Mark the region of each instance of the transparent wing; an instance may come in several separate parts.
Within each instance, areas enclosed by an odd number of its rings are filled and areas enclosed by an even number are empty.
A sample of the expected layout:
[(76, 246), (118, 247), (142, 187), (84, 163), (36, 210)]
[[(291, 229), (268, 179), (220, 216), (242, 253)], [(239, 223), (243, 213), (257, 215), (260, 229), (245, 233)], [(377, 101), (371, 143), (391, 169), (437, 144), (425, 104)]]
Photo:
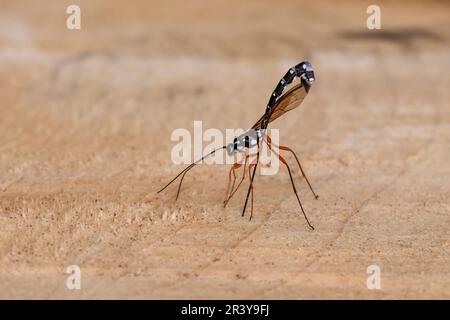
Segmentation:
[[(302, 102), (306, 96), (309, 90), (308, 90), (301, 84), (297, 84), (291, 88), (284, 94), (281, 96), (274, 106), (272, 114), (269, 120), (269, 123), (280, 117), (288, 111), (297, 108)], [(256, 130), (261, 129), (262, 124), (264, 116), (258, 120), (252, 128)]]

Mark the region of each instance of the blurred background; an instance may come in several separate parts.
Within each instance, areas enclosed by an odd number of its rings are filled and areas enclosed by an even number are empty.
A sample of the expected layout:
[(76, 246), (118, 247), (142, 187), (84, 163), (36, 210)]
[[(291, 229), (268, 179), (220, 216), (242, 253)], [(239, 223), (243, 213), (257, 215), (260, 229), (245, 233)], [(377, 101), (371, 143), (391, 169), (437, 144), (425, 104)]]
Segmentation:
[[(450, 77), (450, 37), (449, 4), (445, 1), (221, 1), (0, 1), (0, 298), (450, 298), (448, 232), (450, 205), (449, 171), (450, 111), (448, 106)], [(192, 130), (193, 120), (203, 120), (203, 128), (249, 128), (262, 114), (273, 88), (288, 68), (303, 60), (311, 61), (318, 79), (302, 106), (274, 122), (272, 128), (280, 128), (280, 141), (298, 152), (309, 177), (321, 198), (315, 202), (296, 170), (301, 199), (317, 231), (310, 232), (301, 217), (285, 171), (276, 176), (257, 178), (254, 219), (250, 222), (240, 217), (244, 191), (224, 210), (221, 205), (229, 169), (225, 166), (201, 166), (186, 181), (181, 198), (174, 202), (175, 187), (160, 195), (154, 193), (181, 168), (170, 161), (171, 132), (178, 127)], [(65, 286), (67, 265), (79, 265), (83, 275), (82, 290), (69, 291)], [(366, 289), (366, 268), (373, 263), (382, 269), (382, 291)], [(381, 30), (367, 30), (367, 7), (373, 3), (381, 8)], [(81, 8), (81, 30), (66, 29), (67, 7), (74, 4)]]

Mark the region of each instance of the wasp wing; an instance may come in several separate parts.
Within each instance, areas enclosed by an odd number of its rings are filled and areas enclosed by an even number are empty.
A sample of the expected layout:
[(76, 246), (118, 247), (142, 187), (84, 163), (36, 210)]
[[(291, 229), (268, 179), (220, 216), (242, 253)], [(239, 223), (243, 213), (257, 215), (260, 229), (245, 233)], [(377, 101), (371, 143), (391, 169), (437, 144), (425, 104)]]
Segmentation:
[[(286, 93), (281, 96), (275, 104), (271, 115), (269, 121), (269, 123), (280, 117), (288, 111), (298, 107), (302, 102), (306, 96), (309, 90), (305, 86), (300, 83), (296, 85), (289, 89)], [(252, 129), (256, 130), (261, 129), (264, 117), (263, 115), (255, 124)]]

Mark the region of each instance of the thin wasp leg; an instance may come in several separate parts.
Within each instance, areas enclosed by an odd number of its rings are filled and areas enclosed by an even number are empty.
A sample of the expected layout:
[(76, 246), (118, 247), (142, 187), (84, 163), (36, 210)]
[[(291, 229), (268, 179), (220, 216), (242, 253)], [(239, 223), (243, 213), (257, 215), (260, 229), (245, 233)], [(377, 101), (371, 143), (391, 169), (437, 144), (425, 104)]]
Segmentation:
[[(232, 171), (233, 173), (233, 180), (230, 190), (230, 194), (234, 188), (237, 176), (236, 175), (236, 171), (234, 171), (242, 166), (241, 164), (240, 164), (236, 166), (232, 166), (234, 167)], [(227, 197), (228, 199), (228, 195), (229, 195), (228, 193)]]
[(291, 152), (294, 156), (298, 164), (303, 176), (305, 179), (309, 187), (315, 198), (316, 199), (320, 198), (319, 197), (315, 192), (312, 187), (303, 169), (297, 156), (293, 150), (288, 147), (284, 146), (279, 146), (279, 149)]
[[(236, 175), (235, 173), (235, 178), (233, 182), (233, 184), (230, 191), (230, 195), (229, 193), (227, 200), (225, 201), (228, 202), (236, 191), (233, 191), (234, 190), (234, 186), (236, 181)], [(245, 168), (247, 164), (247, 160), (249, 156), (250, 155), (246, 155), (244, 161), (244, 173), (242, 175), (243, 178), (245, 175)], [(240, 187), (239, 186), (242, 182), (243, 179), (242, 178), (238, 185), (236, 189)], [(242, 163), (241, 163), (238, 168), (242, 166)], [(224, 208), (226, 205), (227, 204), (224, 204)]]
[(233, 187), (231, 191), (232, 191), (224, 203), (224, 207), (226, 207), (227, 203), (229, 202), (241, 185), (245, 178), (246, 174), (246, 170), (247, 160), (249, 157), (249, 155), (246, 155), (244, 163), (243, 173), (240, 181), (234, 190), (233, 191)]
[[(259, 163), (259, 144), (258, 142), (257, 149), (257, 158), (250, 181), (250, 183), (247, 194), (245, 202), (242, 213), (242, 216), (244, 216), (248, 202), (248, 201), (253, 183), (255, 176), (256, 171), (258, 163)], [(249, 170), (250, 172), (250, 169)]]
[[(226, 205), (226, 203), (229, 198), (229, 196), (234, 187), (235, 182), (236, 180), (236, 176), (235, 169), (237, 169), (243, 164), (238, 163), (234, 163), (230, 169), (229, 174), (228, 184), (227, 187), (224, 200), (224, 208)], [(231, 185), (231, 190), (230, 188)]]
[(315, 198), (316, 199), (320, 198), (319, 197), (315, 192), (306, 175), (300, 163), (299, 159), (294, 151), (290, 148), (286, 146), (277, 146), (276, 144), (272, 143), (271, 139), (269, 136), (265, 136), (267, 137), (267, 142), (272, 145), (276, 146), (278, 149), (291, 152), (293, 154), (300, 169), (302, 174), (306, 181), (309, 187)]
[(248, 171), (250, 183), (251, 191), (251, 215), (250, 213), (249, 222), (252, 218), (253, 214), (253, 210), (254, 194), (254, 189), (250, 174), (251, 174), (251, 168), (252, 166), (256, 166), (256, 164), (249, 164), (249, 171)]
[(272, 150), (272, 146), (266, 141), (267, 144), (270, 150), (271, 150), (277, 155), (279, 159), (286, 167), (288, 171), (292, 187), (297, 199), (302, 212), (307, 223), (312, 230), (314, 230), (314, 228), (309, 221), (299, 198), (295, 185), (291, 171), (291, 170), (287, 162), (283, 157)]

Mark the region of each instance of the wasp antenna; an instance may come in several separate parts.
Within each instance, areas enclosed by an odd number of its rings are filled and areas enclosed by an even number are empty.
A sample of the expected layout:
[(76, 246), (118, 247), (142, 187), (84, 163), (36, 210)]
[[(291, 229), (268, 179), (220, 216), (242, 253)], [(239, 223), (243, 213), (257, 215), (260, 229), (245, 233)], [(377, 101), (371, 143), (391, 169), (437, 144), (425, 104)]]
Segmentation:
[[(157, 192), (158, 194), (163, 191), (176, 180), (179, 176), (183, 175), (181, 181), (182, 182), (183, 179), (185, 174), (193, 167), (201, 161), (206, 158), (218, 151), (227, 147), (225, 146), (223, 146), (219, 148), (214, 150), (208, 154), (199, 159), (193, 163), (191, 164), (180, 172), (168, 183), (161, 189), (158, 191)], [(178, 192), (179, 194), (179, 189), (181, 188), (181, 182), (179, 187)], [(178, 199), (178, 195), (177, 193), (177, 197)]]
[(179, 196), (181, 188), (182, 183), (185, 176), (189, 171), (189, 170), (193, 168), (196, 164), (192, 164), (183, 174), (180, 181), (177, 192), (176, 197), (175, 201), (176, 200), (177, 200)]

